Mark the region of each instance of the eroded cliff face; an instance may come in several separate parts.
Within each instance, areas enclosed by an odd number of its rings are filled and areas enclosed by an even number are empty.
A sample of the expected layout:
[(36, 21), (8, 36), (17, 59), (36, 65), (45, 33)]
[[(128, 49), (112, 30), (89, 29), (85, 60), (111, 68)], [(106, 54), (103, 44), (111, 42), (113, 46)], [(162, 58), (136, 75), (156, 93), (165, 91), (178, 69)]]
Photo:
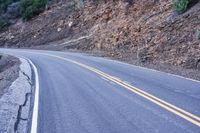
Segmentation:
[(116, 2), (108, 2), (106, 5), (102, 4), (98, 5), (91, 15), (85, 15), (84, 18), (89, 19), (88, 16), (93, 17), (92, 19), (96, 21), (94, 36), (93, 41), (95, 48), (102, 49), (113, 52), (113, 55), (124, 56), (130, 56), (134, 59), (137, 59), (143, 62), (160, 63), (167, 63), (182, 66), (187, 68), (191, 68), (200, 69), (200, 42), (196, 35), (197, 29), (200, 28), (200, 3), (199, 3), (193, 7), (187, 12), (181, 15), (175, 12), (172, 7), (171, 0), (152, 0), (148, 1), (142, 0), (144, 1), (136, 1), (130, 4), (127, 2), (118, 1)]
[(53, 41), (64, 39), (75, 39), (84, 36), (91, 36), (86, 40), (80, 41), (76, 44), (70, 45), (66, 45), (65, 49), (94, 50), (106, 51), (109, 56), (114, 56), (118, 58), (124, 58), (128, 57), (133, 60), (137, 60), (141, 62), (147, 62), (155, 64), (168, 64), (200, 70), (200, 41), (197, 37), (196, 33), (200, 26), (200, 2), (191, 7), (185, 14), (179, 14), (173, 10), (171, 0), (142, 0), (138, 1), (134, 0), (103, 0), (99, 1), (91, 0), (87, 0), (83, 4), (78, 1), (75, 4), (68, 1), (52, 6), (44, 13), (29, 22), (23, 23), (18, 23), (12, 26), (5, 32), (0, 34), (0, 38), (1, 46), (27, 47), (31, 46), (47, 44)]

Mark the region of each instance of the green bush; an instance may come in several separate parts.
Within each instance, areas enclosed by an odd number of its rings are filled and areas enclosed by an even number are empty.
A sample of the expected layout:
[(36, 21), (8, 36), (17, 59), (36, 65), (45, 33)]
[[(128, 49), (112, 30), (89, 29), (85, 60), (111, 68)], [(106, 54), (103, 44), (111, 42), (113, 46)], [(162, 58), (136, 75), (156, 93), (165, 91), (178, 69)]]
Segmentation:
[(0, 0), (0, 13), (4, 13), (6, 10), (8, 6), (9, 5), (14, 2), (18, 0)]
[(174, 8), (179, 12), (182, 13), (186, 11), (188, 7), (189, 1), (190, 0), (172, 0)]
[(22, 16), (24, 20), (28, 20), (35, 16), (44, 11), (47, 3), (47, 0), (21, 0), (21, 8)]
[(8, 26), (8, 20), (6, 18), (0, 17), (0, 30), (1, 30), (7, 26)]

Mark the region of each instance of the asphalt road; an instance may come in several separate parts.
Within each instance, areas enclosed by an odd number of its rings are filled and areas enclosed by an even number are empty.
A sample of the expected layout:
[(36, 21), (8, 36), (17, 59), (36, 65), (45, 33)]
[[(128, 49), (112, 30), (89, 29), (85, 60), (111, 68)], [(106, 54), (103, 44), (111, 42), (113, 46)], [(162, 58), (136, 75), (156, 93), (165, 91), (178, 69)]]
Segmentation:
[(119, 62), (101, 58), (89, 56), (85, 54), (81, 54), (64, 52), (40, 51), (28, 50), (13, 50), (1, 49), (0, 52), (12, 54), (30, 59), (37, 68), (39, 77), (39, 104), (37, 124), (37, 132), (40, 133), (200, 133), (200, 82), (191, 80), (176, 76), (131, 65)]

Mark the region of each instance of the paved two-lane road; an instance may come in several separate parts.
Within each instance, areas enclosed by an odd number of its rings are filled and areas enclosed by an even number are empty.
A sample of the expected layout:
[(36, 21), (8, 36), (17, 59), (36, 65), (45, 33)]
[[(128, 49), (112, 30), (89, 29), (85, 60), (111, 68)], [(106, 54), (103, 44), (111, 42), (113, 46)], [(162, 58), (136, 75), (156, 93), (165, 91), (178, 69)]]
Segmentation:
[(1, 49), (0, 52), (24, 57), (30, 59), (37, 68), (39, 77), (39, 103), (37, 125), (37, 132), (40, 133), (158, 133), (200, 133), (200, 82), (194, 81), (160, 72), (142, 68), (119, 62), (96, 57), (92, 57), (87, 55), (74, 53), (46, 51), (26, 50), (15, 50)]

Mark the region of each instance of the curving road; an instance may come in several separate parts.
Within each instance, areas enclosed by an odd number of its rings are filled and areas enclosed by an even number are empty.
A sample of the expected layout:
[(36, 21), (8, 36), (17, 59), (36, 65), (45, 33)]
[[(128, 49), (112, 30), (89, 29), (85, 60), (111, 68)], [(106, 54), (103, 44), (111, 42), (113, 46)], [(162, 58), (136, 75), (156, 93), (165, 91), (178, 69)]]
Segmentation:
[(200, 82), (173, 75), (139, 67), (115, 61), (102, 58), (94, 57), (83, 54), (65, 52), (26, 50), (17, 50), (1, 49), (0, 52), (24, 57), (30, 59), (36, 67), (39, 75), (39, 99), (38, 118), (36, 119), (37, 129), (37, 133), (200, 133)]

